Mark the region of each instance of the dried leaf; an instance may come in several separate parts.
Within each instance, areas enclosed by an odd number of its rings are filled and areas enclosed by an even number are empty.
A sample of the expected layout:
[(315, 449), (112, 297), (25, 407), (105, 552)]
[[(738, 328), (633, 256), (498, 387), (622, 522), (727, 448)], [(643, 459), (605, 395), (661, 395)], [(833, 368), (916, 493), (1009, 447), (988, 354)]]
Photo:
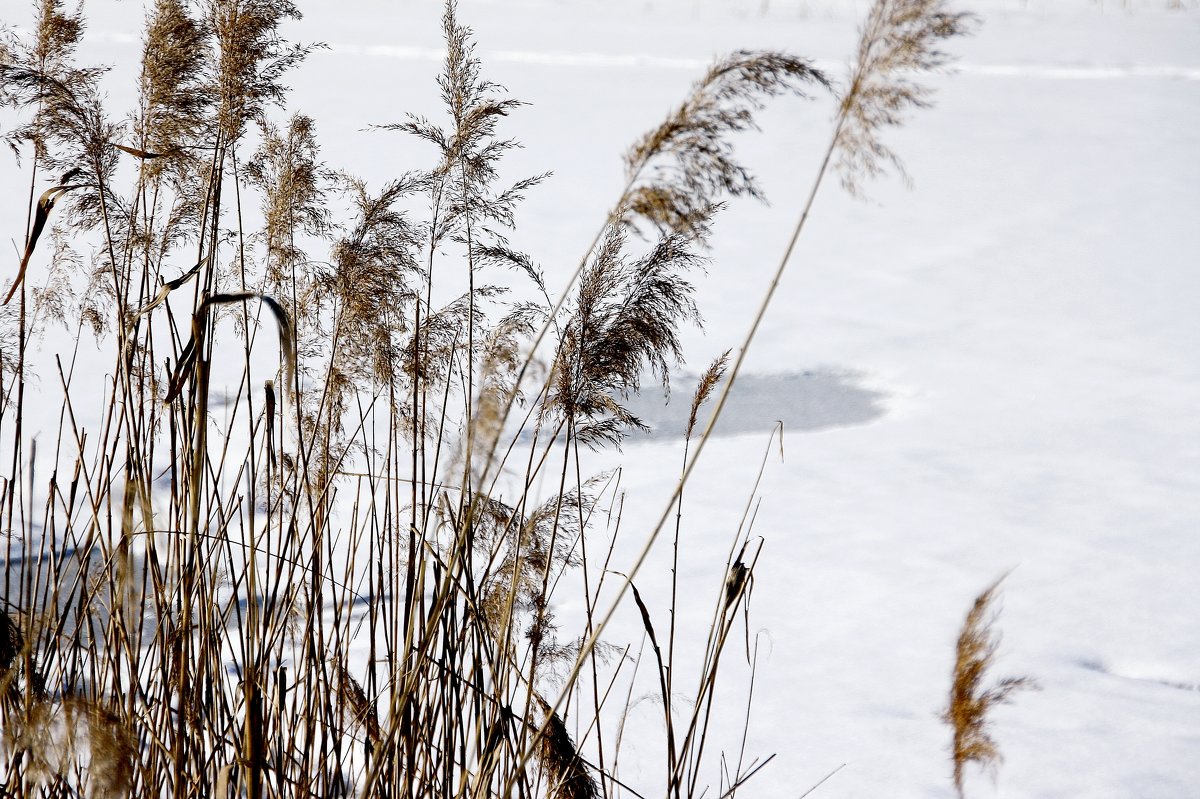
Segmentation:
[(165, 155), (161, 153), (155, 153), (131, 147), (114, 142), (113, 146), (118, 149), (135, 156), (136, 157), (145, 160), (160, 158)]
[(289, 395), (296, 376), (296, 354), (289, 317), (285, 309), (271, 296), (255, 292), (235, 292), (214, 295), (205, 299), (194, 314), (192, 337), (181, 354), (172, 376), (166, 402), (171, 402), (179, 395), (185, 381), (192, 373), (198, 354), (197, 340), (201, 337), (209, 308), (213, 306), (226, 305), (257, 298), (269, 308), (277, 321), (280, 343), (283, 352), (285, 376), (287, 380), (285, 388)]
[(2, 304), (7, 305), (24, 280), (28, 264), (41, 234), (48, 220), (49, 214), (59, 197), (67, 191), (82, 188), (84, 184), (67, 184), (53, 187), (43, 192), (38, 201), (33, 224), (17, 276)]
[(135, 321), (163, 303), (170, 292), (182, 286), (199, 272), (206, 259), (202, 257), (195, 266), (175, 279), (165, 282), (152, 300), (141, 308), (134, 314), (133, 321)]

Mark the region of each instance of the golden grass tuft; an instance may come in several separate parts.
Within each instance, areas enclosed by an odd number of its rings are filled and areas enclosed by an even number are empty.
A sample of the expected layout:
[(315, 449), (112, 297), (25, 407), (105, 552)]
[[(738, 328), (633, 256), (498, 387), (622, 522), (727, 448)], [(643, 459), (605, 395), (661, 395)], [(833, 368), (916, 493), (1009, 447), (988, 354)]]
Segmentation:
[(976, 599), (966, 617), (956, 645), (956, 657), (948, 705), (942, 717), (953, 731), (952, 745), (953, 781), (959, 797), (964, 797), (965, 770), (969, 763), (984, 769), (995, 769), (1002, 760), (998, 747), (989, 733), (991, 711), (998, 705), (1008, 703), (1012, 694), (1020, 689), (1036, 689), (1037, 683), (1030, 677), (1005, 677), (988, 685), (988, 672), (994, 664), (1000, 639), (994, 627), (997, 612), (994, 605), (1001, 578), (984, 590)]

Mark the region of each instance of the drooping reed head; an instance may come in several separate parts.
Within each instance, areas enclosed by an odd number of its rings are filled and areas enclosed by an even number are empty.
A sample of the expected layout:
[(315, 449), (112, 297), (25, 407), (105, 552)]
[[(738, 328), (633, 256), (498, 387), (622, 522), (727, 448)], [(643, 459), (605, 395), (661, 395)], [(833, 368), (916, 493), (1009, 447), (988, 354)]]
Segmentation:
[(970, 33), (975, 27), (976, 18), (968, 13), (949, 11), (947, 0), (876, 0), (860, 33), (857, 55), (847, 87), (840, 97), (839, 122), (835, 143), (838, 156), (837, 168), (845, 188), (853, 194), (860, 194), (864, 182), (880, 175), (890, 166), (907, 179), (899, 158), (881, 139), (884, 129), (902, 124), (911, 110), (928, 105), (932, 89), (916, 80), (920, 75), (942, 69), (952, 58), (941, 48), (945, 40)]
[(540, 740), (540, 757), (549, 781), (549, 796), (553, 799), (595, 799), (599, 792), (598, 788), (582, 760), (561, 717), (539, 696), (534, 696), (545, 717), (545, 731)]
[(637, 141), (625, 154), (626, 172), (630, 185), (616, 212), (616, 223), (637, 229), (639, 220), (664, 233), (670, 232), (702, 237), (713, 213), (723, 197), (763, 197), (755, 177), (735, 158), (731, 135), (756, 128), (755, 113), (761, 110), (765, 99), (788, 92), (802, 97), (813, 87), (829, 87), (825, 76), (805, 59), (774, 51), (739, 51), (717, 60), (693, 88), (687, 99), (660, 124)]

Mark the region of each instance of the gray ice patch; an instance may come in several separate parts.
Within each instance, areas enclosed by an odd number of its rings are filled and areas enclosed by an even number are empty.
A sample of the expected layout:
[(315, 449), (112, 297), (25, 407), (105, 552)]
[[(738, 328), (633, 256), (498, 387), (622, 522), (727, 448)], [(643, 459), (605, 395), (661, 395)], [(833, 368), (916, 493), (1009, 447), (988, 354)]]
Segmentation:
[[(769, 432), (779, 420), (787, 431), (810, 431), (863, 424), (884, 416), (886, 395), (866, 386), (864, 374), (851, 371), (822, 368), (790, 373), (761, 375), (747, 374), (738, 376), (713, 434), (722, 436)], [(626, 407), (652, 429), (649, 434), (632, 433), (629, 438), (630, 443), (646, 438), (664, 439), (683, 436), (697, 379), (696, 375), (673, 378), (669, 400), (654, 385), (645, 385), (640, 395), (629, 398)], [(714, 406), (719, 387), (697, 414), (697, 432), (703, 429)]]

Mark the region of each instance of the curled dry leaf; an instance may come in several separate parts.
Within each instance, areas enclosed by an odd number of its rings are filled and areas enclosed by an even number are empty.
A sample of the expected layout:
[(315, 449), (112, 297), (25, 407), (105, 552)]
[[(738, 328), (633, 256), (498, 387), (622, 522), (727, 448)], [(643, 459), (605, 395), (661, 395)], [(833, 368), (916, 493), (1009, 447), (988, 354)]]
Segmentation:
[(209, 308), (257, 299), (266, 305), (275, 317), (278, 327), (280, 344), (283, 352), (286, 389), (289, 395), (296, 376), (296, 354), (291, 325), (287, 312), (273, 297), (255, 292), (234, 292), (213, 295), (205, 299), (193, 315), (192, 336), (180, 356), (171, 379), (166, 402), (171, 402), (180, 394), (183, 384), (192, 373), (198, 356), (198, 341), (202, 335)]
[(164, 283), (151, 301), (138, 309), (133, 318), (134, 321), (147, 314), (163, 303), (170, 292), (181, 287), (199, 272), (206, 259), (202, 257), (196, 265), (178, 277)]
[(42, 193), (38, 201), (33, 223), (16, 279), (2, 303), (6, 306), (24, 280), (29, 261), (48, 220), (50, 212), (59, 198), (68, 191), (84, 187), (82, 183), (54, 186)]
[(114, 142), (113, 146), (118, 149), (143, 160), (149, 160), (163, 157), (166, 154), (160, 153), (156, 153), (124, 145)]

